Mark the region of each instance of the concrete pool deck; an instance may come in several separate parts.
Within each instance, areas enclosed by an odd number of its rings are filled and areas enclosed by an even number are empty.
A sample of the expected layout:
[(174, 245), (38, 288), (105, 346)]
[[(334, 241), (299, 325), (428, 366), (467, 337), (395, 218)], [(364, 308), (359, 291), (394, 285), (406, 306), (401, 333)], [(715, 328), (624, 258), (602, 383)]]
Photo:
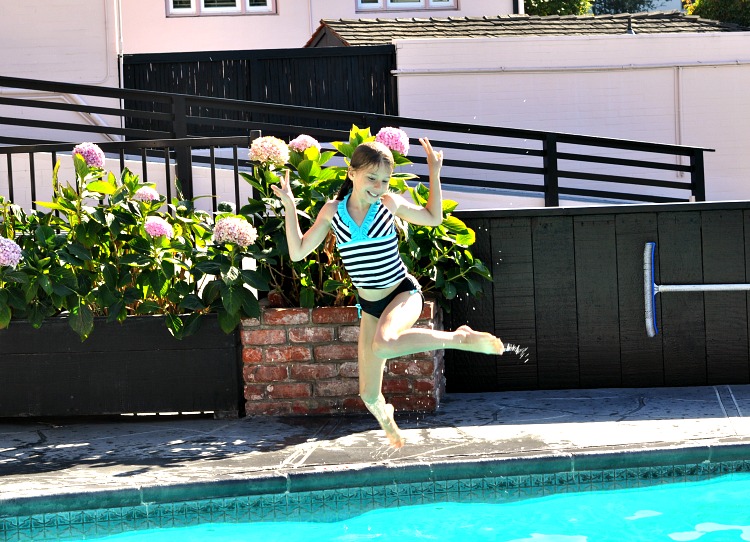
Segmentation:
[(613, 458), (634, 457), (657, 463), (671, 458), (697, 462), (750, 459), (750, 398), (750, 385), (668, 388), (575, 390), (458, 394), (448, 394), (436, 414), (396, 414), (408, 444), (400, 450), (391, 450), (373, 418), (366, 416), (219, 419), (177, 416), (64, 419), (0, 419), (0, 516), (24, 513), (24, 502), (36, 510), (40, 502), (91, 495), (128, 495), (148, 503), (147, 492), (167, 493), (178, 488), (188, 488), (193, 498), (210, 498), (219, 486), (219, 492), (249, 491), (253, 493), (283, 491), (293, 478), (298, 487), (318, 488), (310, 481), (326, 472), (331, 486), (344, 475), (373, 479), (374, 473), (397, 469), (432, 471), (436, 465), (468, 465), (490, 471), (497, 465), (524, 462), (528, 471), (546, 462), (548, 472), (598, 464), (612, 468)]

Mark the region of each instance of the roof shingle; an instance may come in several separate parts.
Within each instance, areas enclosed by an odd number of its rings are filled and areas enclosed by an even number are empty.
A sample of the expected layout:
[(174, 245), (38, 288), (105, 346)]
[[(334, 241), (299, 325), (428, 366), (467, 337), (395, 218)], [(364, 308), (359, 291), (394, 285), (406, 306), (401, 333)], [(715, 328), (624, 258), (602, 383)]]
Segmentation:
[(389, 44), (395, 39), (436, 38), (473, 38), (527, 36), (625, 34), (630, 24), (636, 34), (749, 31), (745, 27), (686, 15), (678, 11), (589, 16), (544, 16), (510, 15), (475, 17), (348, 19), (322, 20), (319, 27), (307, 43), (306, 47), (326, 45), (356, 46)]

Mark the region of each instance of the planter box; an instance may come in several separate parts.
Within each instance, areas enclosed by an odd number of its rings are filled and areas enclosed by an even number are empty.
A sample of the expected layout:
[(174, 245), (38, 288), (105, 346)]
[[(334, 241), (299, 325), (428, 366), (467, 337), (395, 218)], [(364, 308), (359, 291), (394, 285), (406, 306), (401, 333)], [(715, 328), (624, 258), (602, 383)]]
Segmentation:
[[(243, 370), (245, 389), (245, 410), (248, 415), (291, 415), (361, 413), (368, 412), (359, 396), (357, 349), (359, 322), (355, 307), (327, 307), (311, 309), (262, 307), (260, 319), (249, 319), (242, 322)], [(399, 411), (433, 412), (437, 409), (445, 388), (444, 369), (444, 350), (438, 350), (387, 360), (383, 391), (386, 398)], [(428, 301), (417, 326), (442, 329), (442, 313), (436, 303)]]
[(224, 334), (219, 327), (216, 316), (205, 317), (198, 333), (182, 340), (176, 340), (169, 333), (161, 317), (150, 316), (130, 317), (123, 323), (107, 323), (105, 319), (97, 319), (92, 335), (82, 343), (63, 317), (48, 319), (39, 330), (24, 322), (12, 322), (8, 328), (0, 332), (0, 417), (33, 416), (71, 416), (140, 413), (212, 411), (220, 416), (237, 416), (240, 409), (241, 396), (238, 333)]

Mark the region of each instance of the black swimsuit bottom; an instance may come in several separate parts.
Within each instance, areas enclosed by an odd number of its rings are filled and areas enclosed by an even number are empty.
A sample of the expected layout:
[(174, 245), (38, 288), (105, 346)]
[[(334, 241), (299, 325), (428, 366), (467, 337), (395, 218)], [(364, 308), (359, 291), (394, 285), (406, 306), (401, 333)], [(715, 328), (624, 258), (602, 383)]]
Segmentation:
[(382, 299), (377, 301), (369, 301), (362, 298), (358, 298), (358, 303), (357, 308), (377, 318), (379, 318), (396, 296), (404, 292), (419, 293), (424, 306), (424, 297), (421, 291), (421, 287), (415, 278), (408, 274), (399, 285), (389, 295)]

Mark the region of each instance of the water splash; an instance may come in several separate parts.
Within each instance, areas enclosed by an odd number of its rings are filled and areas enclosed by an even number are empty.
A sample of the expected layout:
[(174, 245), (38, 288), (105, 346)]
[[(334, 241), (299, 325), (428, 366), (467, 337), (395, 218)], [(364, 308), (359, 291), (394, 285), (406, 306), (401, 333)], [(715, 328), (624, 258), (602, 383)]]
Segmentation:
[(522, 347), (519, 345), (509, 344), (505, 344), (505, 353), (512, 353), (516, 354), (523, 363), (527, 363), (529, 359), (528, 347)]

